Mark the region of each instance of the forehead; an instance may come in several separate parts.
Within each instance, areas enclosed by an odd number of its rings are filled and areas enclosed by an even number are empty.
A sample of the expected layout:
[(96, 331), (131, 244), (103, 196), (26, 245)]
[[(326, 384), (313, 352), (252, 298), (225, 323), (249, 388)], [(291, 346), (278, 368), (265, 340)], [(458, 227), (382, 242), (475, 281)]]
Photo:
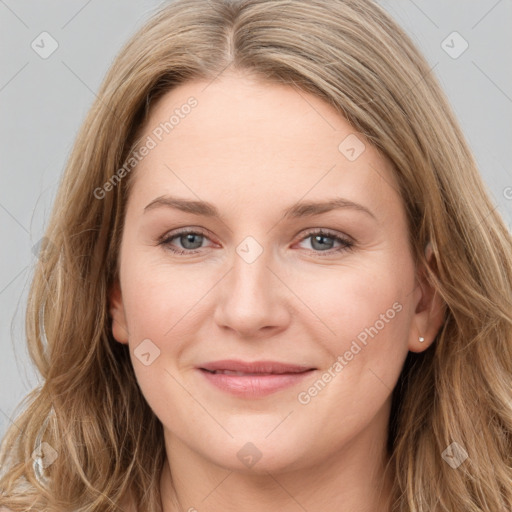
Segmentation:
[(168, 92), (153, 106), (140, 140), (153, 148), (139, 161), (133, 177), (135, 190), (146, 199), (167, 193), (208, 198), (215, 202), (222, 201), (246, 203), (252, 200), (281, 201), (285, 196), (297, 201), (303, 197), (311, 200), (335, 194), (347, 196), (357, 201), (365, 198), (375, 204), (398, 200), (397, 189), (390, 162), (356, 130), (329, 104), (315, 96), (285, 85), (266, 83), (245, 75), (230, 73), (212, 81), (194, 81), (183, 84)]

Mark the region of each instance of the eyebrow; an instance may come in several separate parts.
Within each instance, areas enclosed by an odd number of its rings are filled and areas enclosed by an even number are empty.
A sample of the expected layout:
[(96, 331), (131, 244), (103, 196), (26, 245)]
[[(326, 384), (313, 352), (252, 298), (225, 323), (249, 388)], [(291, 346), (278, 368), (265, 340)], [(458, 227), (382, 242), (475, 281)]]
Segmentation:
[[(300, 202), (285, 209), (283, 212), (283, 218), (295, 218), (308, 217), (322, 214), (337, 209), (351, 209), (363, 212), (367, 214), (376, 220), (375, 216), (369, 209), (362, 205), (344, 198), (338, 197), (319, 202)], [(215, 206), (209, 202), (192, 200), (171, 196), (160, 196), (153, 200), (144, 208), (144, 212), (160, 207), (165, 207), (177, 209), (188, 213), (210, 217), (220, 218), (219, 212)]]

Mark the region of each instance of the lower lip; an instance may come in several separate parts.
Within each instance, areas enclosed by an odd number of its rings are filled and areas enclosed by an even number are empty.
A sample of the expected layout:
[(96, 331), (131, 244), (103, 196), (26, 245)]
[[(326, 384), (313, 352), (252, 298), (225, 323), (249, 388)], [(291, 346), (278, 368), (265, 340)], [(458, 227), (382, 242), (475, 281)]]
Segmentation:
[(297, 373), (276, 374), (266, 375), (252, 375), (244, 376), (218, 373), (216, 374), (201, 369), (199, 370), (210, 383), (222, 390), (238, 397), (251, 398), (263, 397), (292, 386), (296, 385), (306, 377), (312, 374), (314, 370)]

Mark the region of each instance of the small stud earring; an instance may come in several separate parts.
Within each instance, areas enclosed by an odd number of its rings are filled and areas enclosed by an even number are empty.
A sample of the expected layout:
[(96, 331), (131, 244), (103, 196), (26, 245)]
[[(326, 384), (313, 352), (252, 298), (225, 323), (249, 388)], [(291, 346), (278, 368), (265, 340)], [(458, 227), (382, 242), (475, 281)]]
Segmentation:
[(424, 337), (421, 337), (420, 335), (419, 340), (420, 343), (424, 342)]

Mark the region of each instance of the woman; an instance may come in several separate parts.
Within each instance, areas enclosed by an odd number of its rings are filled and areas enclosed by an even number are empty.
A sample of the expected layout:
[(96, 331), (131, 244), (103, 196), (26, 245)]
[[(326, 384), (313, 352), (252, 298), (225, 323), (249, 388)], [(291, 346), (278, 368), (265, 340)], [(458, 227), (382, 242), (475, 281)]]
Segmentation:
[(11, 510), (144, 511), (240, 510), (511, 511), (512, 495), (512, 284), (511, 237), (489, 198), (461, 130), (430, 68), (402, 30), (374, 2), (357, 0), (179, 0), (166, 6), (126, 45), (111, 68), (76, 141), (46, 234), (48, 244), (37, 268), (29, 299), (27, 330), (30, 352), (45, 381), (2, 441), (1, 505)]

